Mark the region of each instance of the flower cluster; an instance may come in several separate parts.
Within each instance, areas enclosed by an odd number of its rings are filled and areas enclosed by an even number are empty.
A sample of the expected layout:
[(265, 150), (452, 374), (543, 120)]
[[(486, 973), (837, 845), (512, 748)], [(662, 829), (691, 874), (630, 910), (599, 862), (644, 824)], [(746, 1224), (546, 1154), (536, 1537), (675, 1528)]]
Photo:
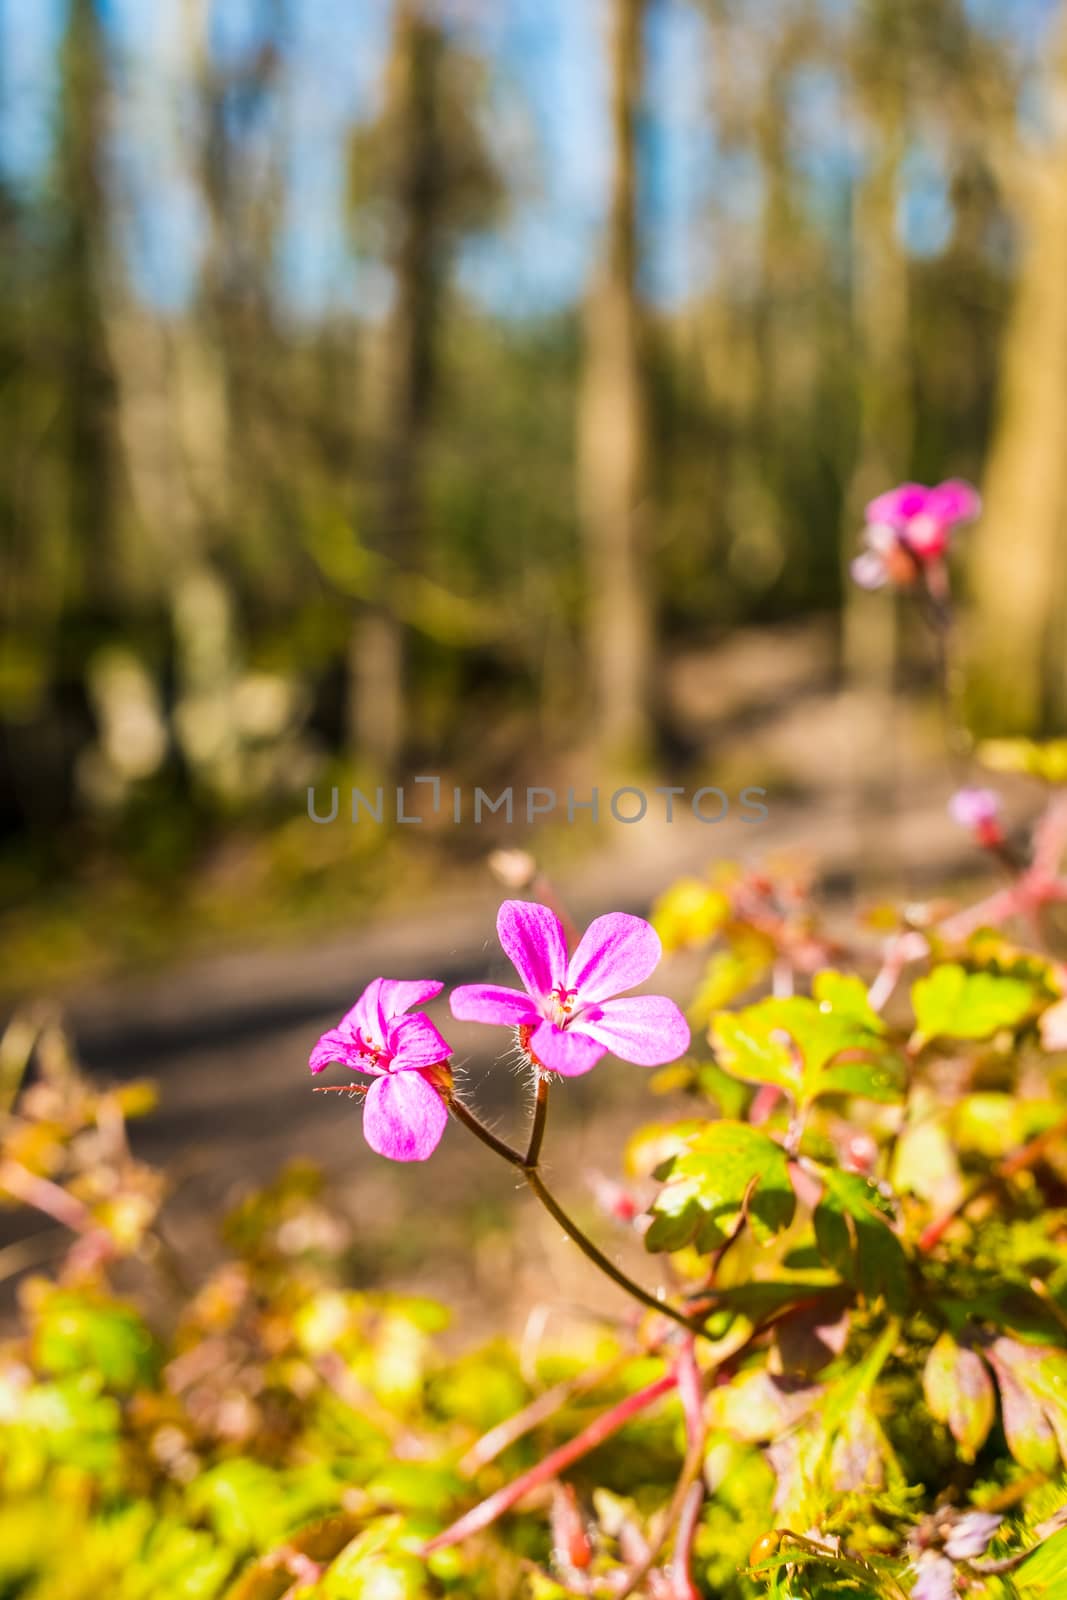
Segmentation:
[[(689, 1027), (676, 1004), (665, 996), (625, 994), (649, 978), (663, 955), (659, 937), (646, 920), (620, 912), (594, 919), (570, 957), (560, 919), (546, 905), (512, 900), (501, 905), (497, 921), (498, 936), (522, 983), (522, 990), (486, 984), (460, 986), (449, 997), (454, 1018), (511, 1027), (535, 1071), (573, 1077), (589, 1072), (606, 1053), (638, 1065), (657, 1066), (677, 1060), (690, 1045)], [(444, 1131), (453, 1092), (450, 1046), (425, 1014), (410, 1010), (438, 996), (444, 986), (437, 980), (403, 981), (376, 978), (337, 1026), (323, 1034), (312, 1050), (308, 1064), (314, 1074), (335, 1063), (375, 1078), (365, 1093), (364, 1132), (372, 1150), (397, 1161), (423, 1160), (433, 1153)]]
[(954, 529), (961, 524), (974, 520), (980, 513), (981, 501), (977, 491), (963, 480), (949, 480), (933, 487), (912, 483), (905, 483), (873, 499), (865, 509), (864, 551), (852, 561), (852, 577), (861, 586), (872, 590), (888, 584), (907, 588), (937, 567), (947, 552)]

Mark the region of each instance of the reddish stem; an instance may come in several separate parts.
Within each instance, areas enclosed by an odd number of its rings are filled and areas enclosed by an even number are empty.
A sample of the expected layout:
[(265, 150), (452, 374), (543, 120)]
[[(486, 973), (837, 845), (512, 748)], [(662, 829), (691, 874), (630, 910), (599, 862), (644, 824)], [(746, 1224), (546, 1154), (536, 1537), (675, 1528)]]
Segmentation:
[(618, 1360), (579, 1374), (576, 1378), (563, 1381), (544, 1391), (522, 1409), (482, 1435), (463, 1456), (456, 1468), (463, 1477), (472, 1476), (527, 1433), (547, 1420), (571, 1400), (611, 1377), (622, 1363)]
[(658, 1535), (645, 1550), (617, 1600), (628, 1600), (643, 1587), (670, 1535), (671, 1529), (677, 1524), (676, 1553), (669, 1577), (669, 1600), (699, 1600), (689, 1578), (685, 1517), (697, 1488), (694, 1517), (698, 1513), (703, 1497), (702, 1475), (706, 1445), (707, 1427), (704, 1415), (703, 1379), (695, 1360), (693, 1340), (688, 1340), (680, 1352), (676, 1368), (686, 1428), (687, 1444), (685, 1459)]
[(669, 1600), (699, 1600), (699, 1592), (693, 1580), (691, 1568), (692, 1549), (705, 1492), (703, 1483), (698, 1480), (690, 1485), (683, 1501), (679, 1517), (670, 1579)]
[(0, 1163), (0, 1188), (24, 1203), (44, 1213), (77, 1234), (90, 1232), (94, 1225), (92, 1215), (84, 1203), (59, 1185), (12, 1160), (8, 1159)]
[(676, 1372), (672, 1370), (602, 1414), (572, 1439), (552, 1452), (524, 1474), (485, 1499), (423, 1546), (424, 1555), (452, 1546), (489, 1526), (518, 1503), (533, 1490), (551, 1481), (575, 1462), (596, 1448), (628, 1422), (676, 1388), (678, 1380)]

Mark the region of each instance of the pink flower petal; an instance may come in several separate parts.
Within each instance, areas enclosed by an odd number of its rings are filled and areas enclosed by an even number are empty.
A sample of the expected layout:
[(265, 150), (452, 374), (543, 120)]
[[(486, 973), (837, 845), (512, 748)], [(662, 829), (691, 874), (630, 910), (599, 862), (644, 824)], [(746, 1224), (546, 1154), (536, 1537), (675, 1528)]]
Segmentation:
[(865, 519), (868, 523), (887, 524), (899, 530), (911, 518), (925, 511), (932, 491), (920, 484), (908, 482), (884, 493), (868, 503), (865, 509)]
[(439, 1093), (417, 1072), (403, 1072), (379, 1077), (371, 1087), (365, 1099), (363, 1126), (367, 1142), (376, 1153), (396, 1161), (419, 1161), (427, 1159), (435, 1150), (447, 1123), (447, 1111)]
[(911, 523), (902, 538), (909, 552), (923, 562), (928, 563), (941, 556), (947, 551), (950, 541), (950, 526), (923, 513)]
[(652, 995), (609, 1000), (576, 1017), (570, 1028), (582, 1031), (621, 1059), (645, 1066), (662, 1065), (676, 1060), (688, 1050), (690, 1043), (690, 1029), (678, 1006), (667, 997)]
[(594, 919), (583, 936), (568, 967), (567, 986), (578, 991), (577, 1000), (578, 1005), (596, 1002), (621, 993), (645, 981), (655, 969), (662, 955), (661, 941), (652, 926), (644, 919), (623, 913), (611, 913)]
[(872, 551), (864, 551), (852, 561), (850, 570), (853, 580), (863, 589), (874, 590), (884, 586), (888, 578), (888, 573), (884, 562), (880, 556)]
[(949, 1559), (933, 1551), (924, 1551), (920, 1557), (915, 1569), (920, 1574), (911, 1592), (913, 1600), (956, 1600), (957, 1592), (954, 1565)]
[(867, 549), (879, 555), (888, 557), (899, 544), (899, 531), (888, 524), (876, 523), (867, 525), (863, 532), (864, 541)]
[(558, 917), (547, 907), (536, 903), (510, 900), (502, 903), (497, 917), (497, 929), (501, 944), (530, 994), (544, 999), (564, 980), (567, 958), (565, 938)]
[(946, 526), (973, 520), (980, 514), (982, 505), (980, 494), (972, 485), (963, 480), (946, 480), (929, 491), (926, 511)]
[(352, 1007), (343, 1017), (339, 1025), (339, 1032), (353, 1034), (358, 1032), (366, 1039), (381, 1044), (384, 1040), (386, 1021), (381, 1002), (382, 991), (387, 982), (384, 978), (377, 978), (371, 981)]
[(346, 1031), (332, 1028), (323, 1034), (312, 1049), (309, 1058), (309, 1068), (312, 1073), (319, 1073), (332, 1064), (340, 1064), (358, 1071), (371, 1070), (368, 1063), (361, 1054)]
[(976, 828), (996, 822), (1000, 811), (1000, 798), (996, 792), (986, 788), (964, 788), (955, 792), (948, 803), (949, 816), (961, 827)]
[(496, 985), (469, 985), (455, 988), (450, 995), (450, 1005), (453, 1016), (458, 1020), (513, 1026), (540, 1021), (540, 1013), (529, 995), (520, 991)]
[(434, 998), (443, 990), (443, 983), (436, 980), (404, 980), (382, 979), (379, 993), (382, 1013), (387, 1021), (397, 1018), (412, 1007)]
[(582, 1075), (592, 1069), (605, 1053), (605, 1047), (573, 1027), (561, 1029), (554, 1023), (543, 1021), (530, 1039), (530, 1048), (545, 1069), (567, 1077)]
[(415, 1013), (389, 1025), (388, 1049), (393, 1058), (393, 1070), (400, 1071), (425, 1068), (446, 1060), (451, 1056), (451, 1048), (432, 1022), (423, 1014)]
[(1063, 999), (1050, 1006), (1041, 1016), (1039, 1025), (1042, 1044), (1046, 1051), (1053, 1053), (1067, 1050), (1067, 999)]

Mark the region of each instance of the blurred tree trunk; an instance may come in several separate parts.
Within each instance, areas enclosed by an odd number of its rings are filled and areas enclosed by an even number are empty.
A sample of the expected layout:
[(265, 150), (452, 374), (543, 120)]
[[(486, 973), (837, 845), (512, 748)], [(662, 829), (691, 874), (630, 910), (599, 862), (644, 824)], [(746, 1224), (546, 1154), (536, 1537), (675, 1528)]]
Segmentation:
[(406, 629), (391, 602), (390, 589), (417, 565), (421, 515), (421, 484), (426, 433), (432, 405), (435, 340), (442, 272), (444, 181), (441, 169), (439, 95), (444, 38), (417, 0), (397, 0), (385, 126), (396, 147), (391, 152), (392, 192), (387, 198), (391, 227), (388, 255), (393, 275), (393, 300), (382, 343), (382, 378), (379, 447), (380, 475), (372, 515), (371, 542), (385, 558), (384, 570), (396, 579), (383, 581), (382, 592), (357, 618), (351, 642), (350, 736), (361, 754), (382, 772), (396, 768), (406, 735)]
[(890, 827), (898, 752), (894, 728), (897, 610), (891, 596), (867, 593), (852, 582), (847, 568), (857, 549), (866, 501), (907, 476), (912, 440), (912, 405), (910, 386), (908, 261), (897, 227), (900, 170), (907, 139), (904, 97), (892, 66), (861, 86), (869, 165), (854, 194), (853, 233), (853, 318), (858, 351), (860, 417), (857, 461), (845, 498), (843, 536), (844, 592), (842, 648), (844, 678), (851, 711), (845, 730), (859, 861), (887, 863), (894, 853)]
[(105, 38), (97, 0), (71, 0), (61, 54), (59, 116), (56, 155), (56, 195), (61, 233), (54, 278), (62, 378), (58, 428), (63, 437), (66, 460), (66, 523), (70, 545), (68, 556), (68, 594), (84, 601), (100, 617), (114, 605), (122, 586), (115, 549), (117, 484), (114, 378), (109, 358), (103, 312), (103, 287), (110, 251), (106, 135), (108, 86)]
[(642, 362), (642, 323), (637, 284), (637, 258), (635, 126), (642, 82), (645, 0), (611, 0), (611, 119), (613, 166), (604, 256), (590, 289), (585, 314), (585, 353), (578, 414), (578, 495), (584, 541), (588, 600), (588, 656), (597, 740), (605, 752), (622, 755), (643, 750), (648, 744), (654, 608), (648, 555), (646, 480), (647, 397)]
[(1057, 46), (1050, 64), (1049, 103), (1050, 148), (1028, 160), (1019, 178), (1019, 207), (1024, 251), (1003, 353), (999, 417), (984, 488), (986, 509), (974, 536), (974, 585), (977, 613), (972, 633), (974, 717), (993, 732), (1034, 732), (1062, 726), (1067, 710), (1067, 669), (1064, 642), (1067, 632), (1067, 5), (1059, 19)]

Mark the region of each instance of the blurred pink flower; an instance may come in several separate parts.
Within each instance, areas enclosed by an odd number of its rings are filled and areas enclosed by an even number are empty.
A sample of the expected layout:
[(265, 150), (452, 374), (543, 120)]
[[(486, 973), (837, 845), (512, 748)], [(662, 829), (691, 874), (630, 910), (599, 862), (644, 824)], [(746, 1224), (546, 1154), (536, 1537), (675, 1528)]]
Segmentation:
[(685, 1052), (691, 1039), (688, 1025), (674, 1001), (662, 996), (615, 997), (648, 979), (663, 954), (658, 935), (644, 919), (616, 912), (598, 918), (589, 926), (569, 962), (565, 936), (558, 917), (548, 907), (531, 902), (505, 901), (499, 911), (497, 925), (499, 940), (522, 980), (525, 992), (494, 985), (466, 985), (451, 992), (451, 1008), (455, 1018), (519, 1028), (523, 1046), (545, 1070), (568, 1076), (584, 1075), (608, 1052), (636, 1064), (654, 1066), (673, 1061)]
[(932, 488), (907, 482), (871, 501), (866, 508), (865, 548), (852, 564), (852, 576), (863, 588), (877, 588), (888, 582), (906, 585), (914, 581), (924, 567), (941, 559), (947, 551), (953, 530), (958, 524), (976, 519), (982, 506), (977, 490), (963, 480), (949, 480)]
[(443, 984), (434, 980), (407, 981), (376, 978), (335, 1028), (323, 1033), (310, 1054), (309, 1069), (316, 1074), (334, 1062), (375, 1077), (364, 1102), (364, 1132), (368, 1143), (377, 1153), (398, 1161), (424, 1160), (432, 1154), (442, 1135), (449, 1115), (440, 1090), (451, 1081), (446, 1065), (452, 1049), (425, 1014), (406, 1015), (410, 1008), (440, 994)]
[(986, 788), (965, 788), (956, 792), (950, 799), (948, 809), (953, 820), (960, 826), (966, 828), (975, 834), (979, 842), (987, 846), (994, 846), (1003, 842), (1003, 832), (1000, 821), (1001, 800), (996, 792)]

